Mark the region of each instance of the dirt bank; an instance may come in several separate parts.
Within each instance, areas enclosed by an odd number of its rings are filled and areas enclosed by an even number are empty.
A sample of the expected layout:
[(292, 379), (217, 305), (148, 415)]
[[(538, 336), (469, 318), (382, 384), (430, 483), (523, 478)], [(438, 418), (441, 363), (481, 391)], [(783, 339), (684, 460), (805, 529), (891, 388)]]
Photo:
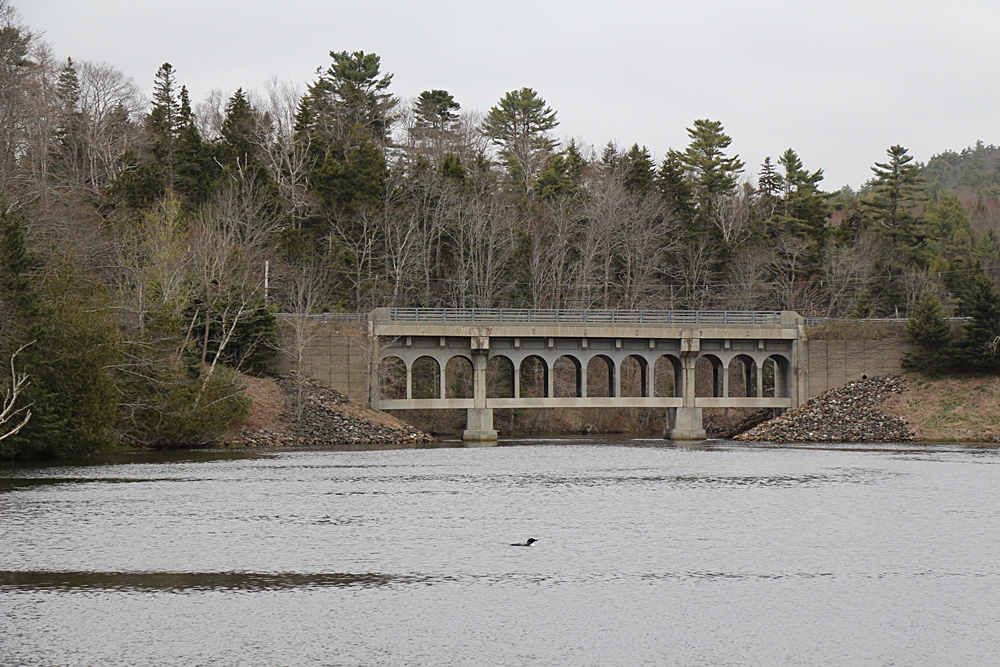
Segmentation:
[(881, 407), (886, 413), (906, 420), (914, 432), (916, 439), (940, 442), (1000, 442), (1000, 377), (954, 377), (932, 378), (915, 374), (908, 376), (909, 391), (889, 398)]
[(304, 378), (299, 382), (297, 376), (292, 374), (273, 378), (244, 378), (247, 386), (247, 395), (254, 401), (244, 427), (227, 434), (219, 441), (227, 445), (246, 446), (317, 445), (386, 445), (409, 444), (432, 441), (434, 437), (390, 415), (353, 402), (339, 392), (311, 379)]

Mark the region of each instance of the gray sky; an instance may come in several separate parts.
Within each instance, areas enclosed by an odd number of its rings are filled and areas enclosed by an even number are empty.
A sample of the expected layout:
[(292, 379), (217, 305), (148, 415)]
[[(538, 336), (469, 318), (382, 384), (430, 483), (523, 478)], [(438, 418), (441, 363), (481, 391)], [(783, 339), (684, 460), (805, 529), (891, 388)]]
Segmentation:
[(107, 62), (126, 72), (148, 91), (158, 66), (169, 60), (197, 103), (212, 89), (258, 88), (273, 75), (303, 86), (315, 78), (315, 68), (329, 64), (329, 50), (363, 50), (381, 55), (383, 71), (394, 73), (392, 92), (408, 98), (430, 88), (446, 88), (467, 109), (487, 110), (509, 89), (531, 86), (558, 112), (560, 137), (576, 137), (599, 147), (611, 139), (623, 146), (644, 143), (658, 160), (668, 148), (687, 144), (686, 129), (696, 117), (721, 120), (734, 140), (732, 147), (754, 172), (763, 158), (794, 147), (808, 168), (826, 170), (825, 190), (862, 184), (890, 144), (901, 143), (920, 161), (946, 149), (958, 150), (975, 142), (998, 143), (1000, 3), (993, 0), (705, 0), (527, 1), (425, 0), (417, 1), (262, 0), (13, 0), (26, 23), (53, 45), (56, 56)]

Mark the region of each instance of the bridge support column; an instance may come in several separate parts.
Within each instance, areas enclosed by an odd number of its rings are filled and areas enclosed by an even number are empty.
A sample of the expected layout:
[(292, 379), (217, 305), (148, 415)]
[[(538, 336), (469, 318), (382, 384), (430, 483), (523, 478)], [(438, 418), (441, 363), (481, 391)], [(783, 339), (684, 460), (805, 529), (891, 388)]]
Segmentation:
[(469, 446), (491, 446), (497, 443), (498, 433), (493, 426), (493, 410), (486, 407), (486, 370), (488, 358), (488, 350), (473, 350), (472, 358), (474, 375), (473, 389), (474, 407), (467, 410), (467, 424), (462, 436), (463, 441)]
[(686, 407), (679, 408), (669, 408), (667, 416), (667, 426), (664, 432), (664, 439), (690, 441), (705, 440), (707, 436), (706, 431), (703, 426), (702, 408)]
[(493, 410), (489, 408), (473, 408), (467, 410), (467, 421), (466, 430), (463, 430), (462, 437), (467, 446), (491, 446), (497, 444), (498, 433), (493, 426)]
[(683, 407), (677, 408), (669, 408), (667, 415), (667, 426), (664, 432), (664, 438), (674, 440), (704, 440), (707, 436), (703, 423), (702, 409), (695, 406), (696, 389), (695, 384), (695, 371), (697, 359), (695, 355), (682, 356), (680, 385), (682, 389)]

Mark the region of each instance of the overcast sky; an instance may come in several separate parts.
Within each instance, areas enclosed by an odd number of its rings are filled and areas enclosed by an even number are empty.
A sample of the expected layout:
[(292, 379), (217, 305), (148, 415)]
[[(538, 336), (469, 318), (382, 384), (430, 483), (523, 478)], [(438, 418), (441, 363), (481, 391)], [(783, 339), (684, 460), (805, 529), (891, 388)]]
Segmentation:
[(693, 118), (720, 119), (734, 140), (732, 147), (754, 172), (763, 158), (793, 147), (809, 169), (824, 168), (826, 190), (862, 184), (890, 144), (903, 144), (920, 161), (947, 149), (958, 150), (975, 142), (999, 143), (1000, 2), (993, 0), (739, 0), (491, 1), (186, 0), (12, 0), (27, 24), (51, 43), (57, 56), (112, 63), (149, 91), (158, 66), (169, 60), (197, 102), (212, 89), (258, 88), (272, 75), (305, 86), (335, 50), (376, 52), (382, 59), (383, 71), (394, 73), (392, 92), (410, 98), (427, 89), (446, 88), (467, 109), (487, 110), (508, 90), (528, 86), (538, 91), (558, 113), (557, 135), (600, 146), (612, 139), (622, 146), (644, 143), (658, 160), (668, 148), (684, 148)]

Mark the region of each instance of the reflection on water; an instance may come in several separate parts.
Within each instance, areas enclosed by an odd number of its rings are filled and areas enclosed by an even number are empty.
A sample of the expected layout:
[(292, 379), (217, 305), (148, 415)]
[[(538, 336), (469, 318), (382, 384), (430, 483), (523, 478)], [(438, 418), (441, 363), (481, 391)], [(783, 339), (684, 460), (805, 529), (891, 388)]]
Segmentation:
[[(995, 494), (1000, 485), (998, 450), (908, 445), (775, 446), (713, 441), (694, 446), (649, 439), (637, 441), (589, 439), (508, 441), (496, 448), (441, 447), (367, 451), (287, 450), (169, 452), (115, 456), (0, 469), (0, 664), (53, 666), (266, 665), (992, 665), (1000, 653), (1000, 519)], [(530, 536), (540, 540), (528, 549), (507, 546)]]
[(328, 574), (283, 573), (275, 574), (226, 572), (220, 573), (174, 572), (98, 572), (0, 571), (0, 590), (20, 590), (24, 591), (55, 590), (68, 591), (94, 589), (111, 590), (180, 592), (198, 590), (254, 591), (322, 587), (367, 587), (420, 582), (422, 578), (369, 573), (359, 574), (334, 573)]

